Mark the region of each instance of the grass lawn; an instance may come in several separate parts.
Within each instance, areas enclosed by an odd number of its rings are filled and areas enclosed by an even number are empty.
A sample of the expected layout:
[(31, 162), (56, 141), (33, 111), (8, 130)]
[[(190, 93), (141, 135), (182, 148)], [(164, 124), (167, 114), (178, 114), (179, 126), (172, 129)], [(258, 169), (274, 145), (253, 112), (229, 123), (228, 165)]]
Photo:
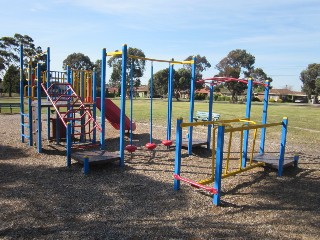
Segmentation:
[[(317, 120), (319, 115), (320, 107), (315, 107), (316, 105), (281, 104), (276, 103), (269, 104), (268, 115), (268, 123), (281, 121), (284, 116), (288, 117), (289, 121), (289, 125), (288, 138), (295, 143), (310, 144), (320, 143), (320, 121)], [(245, 118), (245, 104), (231, 104), (223, 102), (215, 102), (213, 106), (213, 111), (221, 114), (221, 119)], [(150, 101), (143, 99), (135, 99), (133, 102), (133, 119), (137, 122), (149, 122), (150, 116)], [(153, 104), (153, 124), (166, 125), (167, 111), (167, 102), (164, 100), (154, 99)], [(178, 102), (174, 101), (172, 119), (174, 126), (176, 118), (183, 117), (186, 122), (189, 118), (189, 111), (190, 103), (182, 101)], [(252, 103), (251, 119), (259, 123), (262, 117), (262, 103), (256, 103)], [(208, 111), (208, 103), (205, 101), (196, 101), (194, 107), (194, 111)], [(0, 102), (19, 102), (19, 97), (1, 97)], [(126, 115), (130, 116), (130, 101), (126, 101)], [(120, 99), (112, 99), (119, 107), (120, 104)], [(4, 109), (1, 113), (9, 113), (10, 109)], [(280, 131), (277, 129), (270, 128), (270, 131)], [(14, 112), (18, 113), (20, 109), (14, 109)]]
[[(319, 115), (320, 107), (316, 107), (312, 105), (282, 104), (271, 103), (273, 104), (269, 104), (268, 113), (268, 122), (280, 122), (283, 117), (288, 117), (289, 121), (288, 139), (290, 139), (293, 143), (314, 144), (320, 142), (320, 121), (317, 121)], [(215, 102), (213, 106), (213, 111), (221, 114), (221, 119), (245, 118), (245, 104), (231, 104), (223, 102)], [(134, 100), (133, 105), (133, 119), (137, 122), (148, 122), (150, 118), (150, 101), (146, 100)], [(167, 102), (160, 100), (153, 100), (153, 120), (154, 124), (166, 124), (167, 110)], [(174, 125), (176, 118), (182, 117), (188, 122), (189, 116), (189, 111), (190, 103), (181, 101), (179, 102), (173, 102), (173, 115), (172, 120)], [(261, 124), (263, 104), (262, 103), (253, 103), (251, 111), (251, 119)], [(208, 111), (208, 103), (204, 101), (198, 101), (200, 102), (195, 102), (194, 109), (196, 111)], [(130, 113), (130, 102), (127, 100), (126, 107), (126, 113), (128, 117)], [(279, 131), (279, 128), (270, 128), (270, 131)], [(120, 100), (112, 100), (118, 105), (119, 105)]]

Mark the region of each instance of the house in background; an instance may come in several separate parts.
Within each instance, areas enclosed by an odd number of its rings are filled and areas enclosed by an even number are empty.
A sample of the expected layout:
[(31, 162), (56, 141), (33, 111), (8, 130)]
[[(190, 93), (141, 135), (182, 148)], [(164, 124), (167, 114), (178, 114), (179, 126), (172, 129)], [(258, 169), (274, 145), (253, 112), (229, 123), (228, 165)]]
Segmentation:
[(107, 93), (110, 94), (114, 94), (114, 96), (117, 96), (119, 93), (119, 89), (114, 87), (108, 87), (106, 90)]
[[(274, 101), (278, 101), (280, 99), (284, 102), (294, 102), (307, 103), (308, 101), (307, 95), (305, 93), (301, 92), (294, 91), (287, 89), (270, 89), (269, 94), (269, 100), (272, 99), (274, 99)], [(258, 93), (253, 94), (262, 101), (264, 99), (264, 95), (263, 91)]]
[(147, 85), (141, 85), (140, 87), (136, 88), (136, 92), (137, 96), (143, 98), (147, 98), (149, 95), (149, 89)]

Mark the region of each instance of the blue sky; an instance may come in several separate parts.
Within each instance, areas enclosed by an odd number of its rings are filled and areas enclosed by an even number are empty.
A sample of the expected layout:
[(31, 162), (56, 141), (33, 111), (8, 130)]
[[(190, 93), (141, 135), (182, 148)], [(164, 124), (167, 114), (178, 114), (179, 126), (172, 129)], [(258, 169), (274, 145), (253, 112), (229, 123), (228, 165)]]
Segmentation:
[[(40, 46), (44, 49), (51, 47), (51, 70), (61, 70), (63, 61), (70, 53), (81, 52), (88, 56), (93, 62), (101, 58), (101, 49), (106, 48), (108, 52), (120, 49), (125, 42), (129, 46), (142, 49), (147, 57), (163, 59), (171, 59), (182, 60), (191, 55), (199, 54), (206, 57), (212, 65), (210, 69), (203, 73), (204, 77), (210, 77), (217, 73), (215, 65), (233, 49), (244, 49), (256, 57), (255, 67), (261, 67), (274, 80), (272, 84), (275, 88), (282, 88), (287, 86), (297, 91), (301, 90), (300, 72), (306, 68), (311, 63), (320, 63), (320, 30), (320, 0), (248, 0), (244, 1), (228, 0), (223, 1), (205, 0), (164, 0), (160, 1), (146, 0), (26, 0), (0, 0), (2, 11), (0, 15), (1, 27), (1, 36), (12, 36), (16, 33), (27, 34), (35, 40), (36, 46)], [(153, 66), (155, 72), (168, 66), (161, 63)], [(149, 73), (147, 71), (145, 80)]]

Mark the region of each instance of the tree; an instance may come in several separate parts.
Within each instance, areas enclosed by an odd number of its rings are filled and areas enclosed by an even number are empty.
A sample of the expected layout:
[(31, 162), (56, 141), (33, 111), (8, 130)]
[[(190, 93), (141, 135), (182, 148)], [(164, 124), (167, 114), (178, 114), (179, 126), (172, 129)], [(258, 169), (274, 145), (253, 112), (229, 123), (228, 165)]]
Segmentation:
[(154, 95), (159, 95), (164, 96), (168, 91), (168, 79), (169, 69), (168, 68), (160, 70), (153, 75), (153, 87)]
[(19, 92), (20, 84), (19, 86), (20, 80), (19, 69), (15, 66), (14, 65), (10, 65), (4, 76), (3, 81), (4, 92), (8, 92), (9, 93), (9, 97), (12, 97), (12, 92), (17, 93)]
[[(270, 82), (274, 81), (273, 80), (272, 78), (267, 76), (267, 75), (263, 70), (262, 68), (256, 68), (252, 71), (251, 76), (255, 81), (262, 82), (264, 82), (268, 80)], [(255, 90), (255, 91), (260, 92), (264, 91), (264, 87), (261, 85), (255, 85), (253, 86)]]
[(100, 87), (101, 83), (101, 62), (102, 62), (99, 58), (94, 64), (94, 66), (96, 73), (97, 88), (100, 88), (101, 86)]
[(303, 70), (300, 74), (300, 79), (302, 82), (303, 83), (302, 90), (306, 92), (307, 95), (309, 100), (311, 99), (311, 95), (315, 95), (315, 98), (316, 100), (319, 94), (319, 93), (317, 89), (316, 82), (319, 82), (315, 80), (317, 80), (320, 73), (320, 64), (314, 63), (308, 65), (307, 69)]
[(2, 37), (0, 40), (0, 76), (3, 75), (10, 65), (19, 66), (20, 52), (20, 44), (22, 44), (24, 48), (23, 47), (24, 53), (24, 62), (25, 68), (30, 61), (30, 57), (38, 55), (33, 58), (33, 67), (35, 67), (36, 61), (43, 63), (45, 59), (45, 55), (40, 55), (42, 51), (41, 47), (35, 47), (34, 41), (31, 37), (27, 35), (15, 34), (14, 37)]
[[(244, 77), (250, 77), (250, 76), (254, 69), (255, 57), (249, 53), (246, 52), (246, 50), (237, 49), (232, 51), (215, 66), (219, 71), (218, 77), (219, 76), (238, 78), (243, 74)], [(237, 102), (237, 96), (243, 93), (247, 88), (246, 84), (239, 82), (229, 82), (225, 84), (228, 89), (231, 93), (233, 102)]]
[[(205, 56), (200, 56), (199, 54), (197, 55), (196, 56), (196, 79), (202, 79), (202, 72), (206, 70), (211, 67), (211, 65), (208, 60), (207, 60)], [(184, 64), (184, 67), (190, 71), (191, 73), (191, 65), (189, 64)], [(189, 61), (193, 59), (193, 56), (190, 56), (186, 58), (185, 61)]]
[(315, 90), (317, 95), (320, 95), (320, 76), (318, 76), (315, 82), (315, 88), (316, 86)]
[[(131, 63), (135, 64), (134, 65), (133, 72), (133, 80), (135, 87), (137, 87), (141, 85), (140, 79), (143, 75), (145, 70), (145, 60), (133, 58), (128, 58), (126, 69), (126, 73), (127, 77), (126, 78), (126, 82), (127, 86), (129, 86), (130, 76), (131, 67)], [(122, 61), (121, 56), (112, 56), (107, 62), (108, 66), (112, 68), (112, 72), (110, 78), (110, 85), (114, 87), (119, 87), (121, 82), (121, 65)], [(141, 49), (128, 47), (128, 55), (132, 55), (144, 58), (146, 56), (145, 55)]]
[(66, 69), (66, 66), (70, 66), (72, 69), (79, 70), (92, 70), (94, 66), (95, 65), (91, 62), (90, 58), (82, 53), (73, 53), (69, 55), (68, 55), (66, 59), (63, 62), (63, 69)]

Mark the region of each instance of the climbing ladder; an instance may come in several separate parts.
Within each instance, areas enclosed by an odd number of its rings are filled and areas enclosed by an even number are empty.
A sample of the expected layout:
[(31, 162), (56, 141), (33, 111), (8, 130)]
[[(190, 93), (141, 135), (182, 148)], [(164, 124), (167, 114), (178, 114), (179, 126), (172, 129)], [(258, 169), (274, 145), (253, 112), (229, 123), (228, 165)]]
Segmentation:
[(51, 103), (66, 129), (69, 122), (71, 125), (71, 136), (74, 140), (78, 135), (80, 138), (80, 142), (84, 142), (88, 139), (91, 139), (91, 133), (96, 130), (100, 132), (102, 131), (101, 127), (95, 120), (91, 112), (90, 107), (86, 106), (81, 99), (74, 90), (71, 84), (67, 83), (52, 83), (48, 89), (46, 89), (46, 86), (43, 82), (41, 85), (48, 98)]

